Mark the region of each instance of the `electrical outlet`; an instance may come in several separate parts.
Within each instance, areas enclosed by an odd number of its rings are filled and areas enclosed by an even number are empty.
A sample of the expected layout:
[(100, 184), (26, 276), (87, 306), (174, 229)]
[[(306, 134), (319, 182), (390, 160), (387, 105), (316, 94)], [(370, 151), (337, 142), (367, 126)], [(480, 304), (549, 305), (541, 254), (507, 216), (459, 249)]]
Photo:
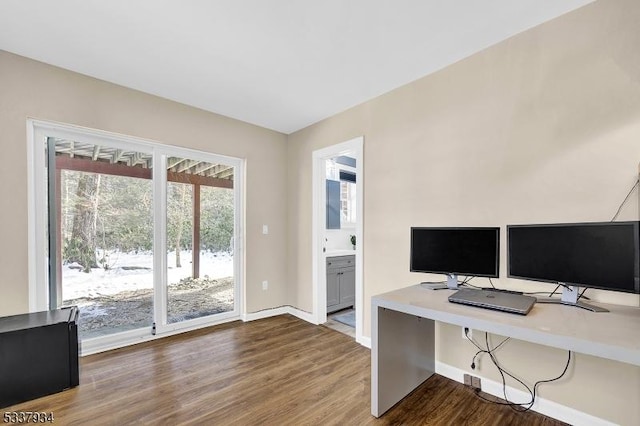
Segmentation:
[(474, 389), (479, 390), (481, 390), (481, 380), (479, 377), (471, 376), (471, 385)]
[(473, 338), (473, 331), (471, 328), (467, 327), (463, 327), (461, 328), (462, 334), (462, 338), (466, 340), (468, 335), (469, 340)]
[(471, 386), (472, 384), (472, 379), (470, 374), (464, 374), (464, 384), (468, 386)]
[(464, 374), (463, 379), (464, 380), (464, 384), (478, 390), (481, 390), (481, 380), (479, 377), (473, 376), (469, 374)]
[(268, 280), (267, 282), (266, 280), (262, 282), (262, 288), (263, 290), (267, 290), (268, 288)]

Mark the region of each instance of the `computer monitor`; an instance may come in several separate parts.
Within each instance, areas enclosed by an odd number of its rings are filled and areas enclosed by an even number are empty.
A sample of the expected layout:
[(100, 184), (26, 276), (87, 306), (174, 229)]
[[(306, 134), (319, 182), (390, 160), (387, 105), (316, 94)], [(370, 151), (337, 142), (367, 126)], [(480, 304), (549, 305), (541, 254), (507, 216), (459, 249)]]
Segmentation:
[(447, 288), (458, 288), (458, 275), (490, 277), (499, 277), (499, 249), (500, 227), (411, 227), (410, 271), (415, 272), (447, 274)]
[(507, 225), (508, 253), (508, 277), (563, 284), (562, 299), (539, 298), (539, 302), (563, 303), (597, 311), (607, 311), (599, 307), (588, 304), (578, 300), (578, 287), (587, 287), (633, 293), (640, 293), (640, 221), (624, 222), (570, 223), (533, 225)]

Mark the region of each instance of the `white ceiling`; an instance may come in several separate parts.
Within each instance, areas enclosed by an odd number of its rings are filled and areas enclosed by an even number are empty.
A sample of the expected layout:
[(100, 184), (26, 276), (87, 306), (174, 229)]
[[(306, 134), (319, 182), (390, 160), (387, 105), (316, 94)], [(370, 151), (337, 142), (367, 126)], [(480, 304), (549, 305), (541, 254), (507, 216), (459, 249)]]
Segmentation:
[(1, 0), (0, 5), (0, 49), (288, 134), (433, 72), (511, 36), (588, 3), (592, 0), (213, 0)]

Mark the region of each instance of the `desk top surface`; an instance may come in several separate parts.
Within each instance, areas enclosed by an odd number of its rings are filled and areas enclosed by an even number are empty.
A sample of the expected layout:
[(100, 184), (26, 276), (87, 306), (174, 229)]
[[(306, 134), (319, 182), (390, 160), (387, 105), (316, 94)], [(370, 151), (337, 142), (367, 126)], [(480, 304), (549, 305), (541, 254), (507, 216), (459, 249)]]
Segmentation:
[(601, 357), (640, 366), (640, 307), (635, 307), (597, 303), (592, 303), (607, 308), (610, 312), (598, 313), (575, 307), (557, 304), (547, 304), (537, 303), (526, 316), (502, 312), (471, 306), (449, 303), (448, 297), (454, 290), (429, 290), (417, 285), (374, 296), (372, 300), (372, 305), (473, 329), (497, 334), (531, 342)]

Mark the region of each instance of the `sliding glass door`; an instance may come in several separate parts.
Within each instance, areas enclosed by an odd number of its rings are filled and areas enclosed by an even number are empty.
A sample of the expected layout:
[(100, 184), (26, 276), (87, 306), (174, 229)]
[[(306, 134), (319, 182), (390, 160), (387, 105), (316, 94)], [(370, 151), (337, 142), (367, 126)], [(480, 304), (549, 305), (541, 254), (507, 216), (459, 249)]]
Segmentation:
[(106, 338), (116, 341), (197, 326), (240, 315), (240, 288), (239, 225), (241, 221), (241, 202), (239, 179), (242, 160), (160, 145), (112, 134), (35, 122), (33, 136), (33, 176), (34, 211), (32, 246), (36, 249), (30, 281), (32, 310), (40, 310), (76, 305), (80, 311), (79, 330), (81, 339), (91, 341)]

